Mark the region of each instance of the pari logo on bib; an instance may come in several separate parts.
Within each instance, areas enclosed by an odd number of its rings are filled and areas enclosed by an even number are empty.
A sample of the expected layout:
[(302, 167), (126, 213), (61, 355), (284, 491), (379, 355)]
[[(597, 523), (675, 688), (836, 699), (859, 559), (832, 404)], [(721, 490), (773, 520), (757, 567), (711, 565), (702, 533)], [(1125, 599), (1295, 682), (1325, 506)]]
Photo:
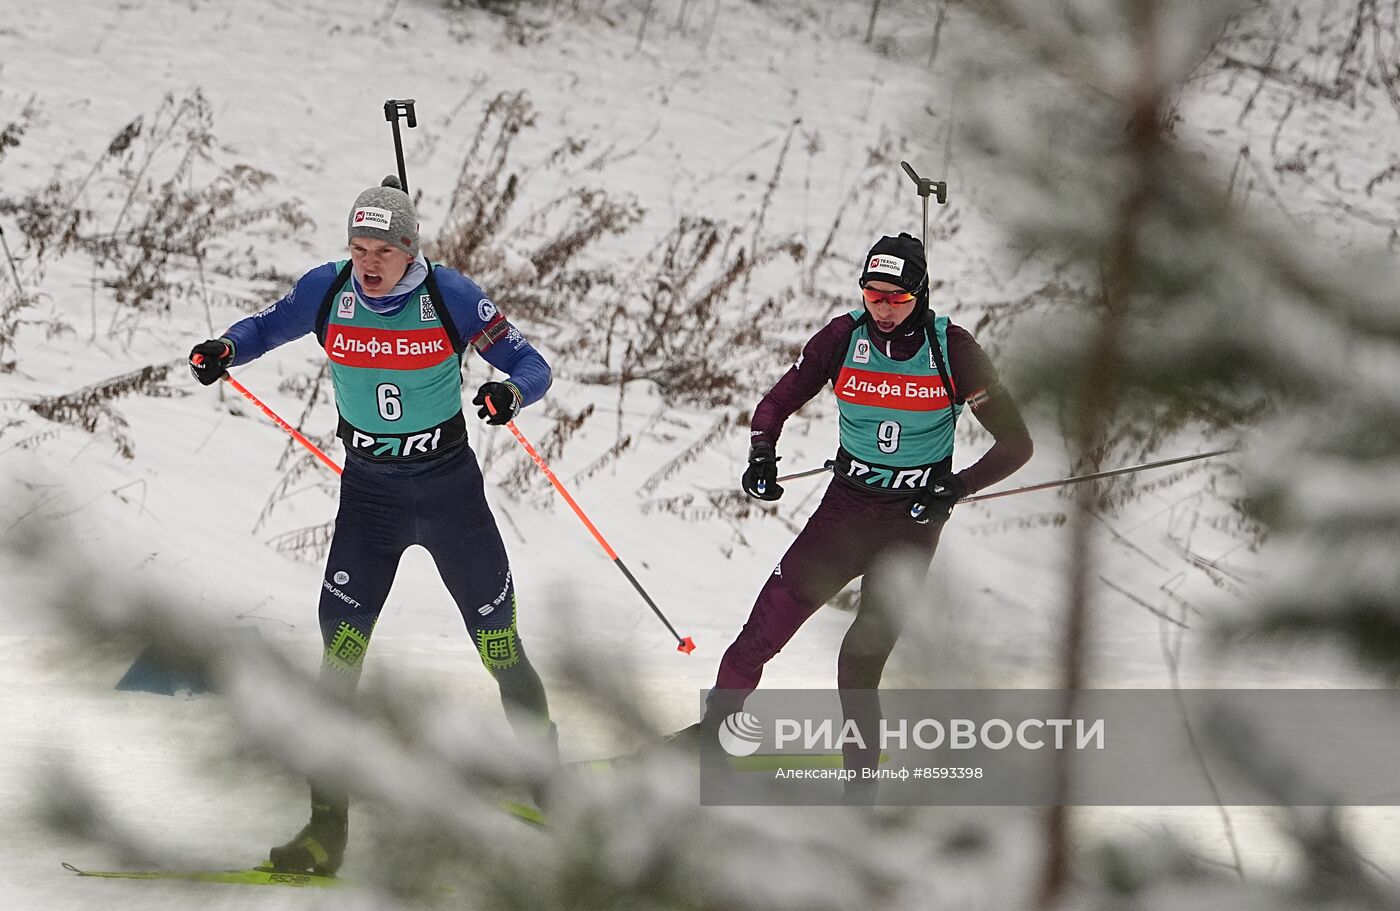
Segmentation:
[(352, 220), (354, 225), (389, 231), (392, 220), (392, 214), (388, 209), (366, 206), (355, 208)]

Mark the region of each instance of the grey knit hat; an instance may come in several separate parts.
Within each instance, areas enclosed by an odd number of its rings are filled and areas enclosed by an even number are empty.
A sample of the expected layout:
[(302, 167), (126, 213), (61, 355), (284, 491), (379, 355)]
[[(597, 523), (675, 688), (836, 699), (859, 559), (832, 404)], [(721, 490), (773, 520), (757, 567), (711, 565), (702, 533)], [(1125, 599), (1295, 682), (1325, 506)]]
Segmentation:
[(367, 237), (384, 241), (415, 258), (419, 251), (419, 233), (416, 212), (411, 199), (403, 190), (388, 186), (377, 186), (362, 191), (356, 199), (348, 219), (348, 238)]

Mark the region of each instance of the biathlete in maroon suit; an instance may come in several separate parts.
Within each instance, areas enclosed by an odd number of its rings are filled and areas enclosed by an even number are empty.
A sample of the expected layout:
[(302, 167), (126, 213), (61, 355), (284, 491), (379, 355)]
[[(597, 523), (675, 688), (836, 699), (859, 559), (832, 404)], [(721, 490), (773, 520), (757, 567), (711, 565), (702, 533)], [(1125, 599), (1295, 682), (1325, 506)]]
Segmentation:
[[(945, 521), (957, 500), (1008, 477), (1030, 458), (1033, 444), (1018, 408), (1000, 383), (990, 360), (968, 331), (931, 312), (924, 247), (909, 234), (882, 238), (870, 251), (860, 280), (865, 307), (835, 318), (807, 342), (797, 362), (762, 399), (753, 413), (749, 464), (741, 482), (746, 494), (766, 501), (779, 499), (776, 447), (785, 420), (829, 384), (838, 398), (840, 441), (833, 478), (821, 503), (765, 583), (742, 630), (723, 656), (698, 733), (711, 733), (757, 688), (764, 667), (817, 609), (855, 578), (862, 577), (860, 608), (840, 647), (836, 677), (846, 716), (857, 720), (869, 749), (846, 748), (846, 768), (869, 767), (879, 754), (874, 735), (880, 712), (877, 691), (886, 661), (901, 633), (905, 612), (892, 605), (887, 575), (870, 571), (889, 556), (929, 566)], [(995, 439), (992, 446), (976, 464), (956, 473), (951, 471), (955, 421), (966, 405)], [(846, 797), (854, 802), (873, 800), (873, 781), (848, 782)]]

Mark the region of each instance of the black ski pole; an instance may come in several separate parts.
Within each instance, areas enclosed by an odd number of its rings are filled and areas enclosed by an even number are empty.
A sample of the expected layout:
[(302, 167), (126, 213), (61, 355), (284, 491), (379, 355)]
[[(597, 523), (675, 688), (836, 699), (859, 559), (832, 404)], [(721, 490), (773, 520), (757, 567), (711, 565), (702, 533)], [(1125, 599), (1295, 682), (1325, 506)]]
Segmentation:
[(807, 477), (831, 471), (836, 463), (832, 460), (828, 460), (820, 467), (801, 471), (782, 476), (776, 479), (776, 483), (782, 483), (793, 480)]
[[(958, 501), (964, 503), (994, 499), (1024, 493), (1055, 488), (1088, 481), (1104, 479), (1145, 470), (1159, 468), (1234, 453), (1236, 449), (1231, 448), (1155, 461), (1025, 486), (998, 492), (974, 495)], [(831, 471), (835, 465), (834, 461), (827, 461), (823, 466), (794, 473), (777, 478), (778, 483), (816, 475)]]
[(1151, 462), (1061, 479), (1054, 481), (1020, 487), (1009, 490), (967, 497), (957, 502), (964, 503), (994, 499), (1029, 492), (1054, 488), (1095, 480), (1104, 479), (1144, 470), (1164, 467), (1234, 453), (1236, 449), (1230, 448)]
[(7, 241), (5, 240), (3, 228), (4, 227), (0, 226), (0, 246), (2, 246), (12, 272), (13, 277), (21, 298), (25, 296), (21, 281), (13, 258), (10, 252)]
[(407, 180), (399, 122), (400, 116), (404, 119), (408, 128), (416, 127), (415, 99), (389, 99), (384, 104), (385, 119), (391, 123), (400, 187), (405, 193), (409, 193), (409, 185)]

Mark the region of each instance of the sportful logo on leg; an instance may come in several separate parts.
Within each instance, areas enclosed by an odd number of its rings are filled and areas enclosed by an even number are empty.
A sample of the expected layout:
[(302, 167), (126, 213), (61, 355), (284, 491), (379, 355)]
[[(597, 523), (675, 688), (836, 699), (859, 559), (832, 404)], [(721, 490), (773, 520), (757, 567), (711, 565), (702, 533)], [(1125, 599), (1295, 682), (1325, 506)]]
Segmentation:
[(476, 611), (482, 616), (486, 616), (490, 614), (505, 601), (507, 595), (511, 590), (511, 571), (507, 570), (505, 582), (500, 591), (490, 602), (479, 607)]

